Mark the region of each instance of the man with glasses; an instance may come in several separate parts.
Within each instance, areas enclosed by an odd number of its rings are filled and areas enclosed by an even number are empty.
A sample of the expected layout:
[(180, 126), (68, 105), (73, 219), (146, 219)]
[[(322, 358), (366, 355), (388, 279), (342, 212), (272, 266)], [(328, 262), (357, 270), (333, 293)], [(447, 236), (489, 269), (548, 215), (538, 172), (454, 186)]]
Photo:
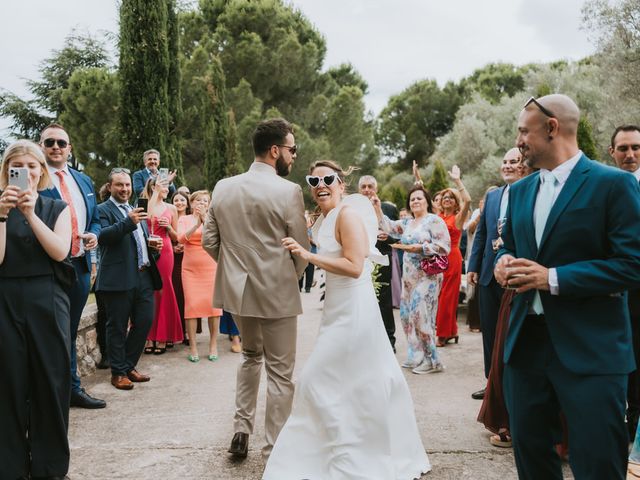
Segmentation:
[(64, 200), (69, 206), (71, 212), (72, 228), (71, 261), (76, 273), (76, 281), (68, 293), (70, 301), (70, 351), (72, 380), (70, 406), (91, 409), (97, 409), (106, 407), (106, 402), (91, 396), (82, 388), (77, 366), (76, 338), (82, 313), (87, 301), (92, 276), (95, 276), (95, 263), (92, 263), (90, 252), (97, 247), (97, 237), (100, 231), (100, 224), (94, 187), (90, 177), (69, 167), (67, 163), (72, 147), (67, 133), (60, 124), (51, 124), (41, 132), (40, 145), (44, 152), (53, 186), (41, 192), (43, 196)]
[[(520, 172), (521, 154), (517, 148), (511, 148), (504, 156), (500, 169), (500, 173), (505, 185), (487, 194), (476, 232), (469, 261), (467, 279), (470, 285), (477, 286), (481, 329), (483, 342), (484, 366), (485, 379), (489, 375), (499, 309), (503, 292), (502, 287), (494, 280), (493, 269), (497, 247), (500, 241), (500, 228), (503, 224), (508, 204), (508, 195), (510, 186), (521, 177)], [(471, 394), (473, 398), (479, 400), (484, 398), (485, 388)]]
[(266, 444), (262, 450), (264, 458), (268, 457), (278, 435), (290, 413), (294, 390), (292, 375), (295, 361), (297, 317), (302, 311), (298, 281), (308, 263), (298, 256), (292, 255), (280, 244), (283, 238), (292, 237), (305, 248), (309, 247), (302, 192), (298, 185), (284, 179), (291, 171), (297, 152), (292, 126), (282, 118), (260, 122), (253, 134), (254, 162), (246, 173), (219, 181), (214, 189), (202, 237), (203, 248), (218, 262), (214, 306), (231, 313), (242, 337), (243, 360), (238, 369), (233, 437), (229, 451), (235, 457), (243, 458), (247, 455), (249, 434), (253, 433), (257, 398), (263, 357), (266, 364), (267, 390), (265, 429)]
[(517, 469), (522, 479), (563, 479), (560, 459), (552, 447), (559, 428), (559, 411), (563, 412), (567, 421), (570, 447), (569, 462), (576, 478), (622, 480), (626, 477), (628, 437), (624, 421), (628, 374), (635, 368), (625, 290), (640, 288), (640, 186), (632, 176), (587, 158), (578, 148), (577, 135), (580, 111), (568, 96), (554, 94), (528, 101), (519, 115), (517, 145), (530, 166), (539, 170), (511, 186), (505, 224), (502, 237), (504, 244), (498, 253), (494, 273), (499, 284), (515, 289), (504, 352), (504, 390)]
[(150, 377), (137, 371), (136, 367), (143, 350), (154, 317), (154, 290), (162, 289), (162, 282), (154, 259), (162, 247), (162, 241), (150, 243), (146, 220), (147, 214), (143, 208), (132, 208), (129, 204), (132, 192), (129, 170), (121, 168), (113, 168), (108, 178), (109, 199), (98, 206), (101, 228), (98, 240), (101, 252), (95, 291), (101, 294), (107, 320), (107, 341), (112, 374), (111, 383), (116, 389), (129, 390), (134, 389), (134, 383), (150, 381)]
[[(152, 149), (143, 152), (143, 161), (145, 166), (146, 167), (133, 173), (133, 188), (136, 199), (140, 196), (146, 184), (149, 179), (158, 175), (160, 162), (160, 154), (158, 150)], [(174, 194), (176, 189), (172, 182), (169, 186), (169, 198)]]
[[(379, 276), (378, 280), (381, 284), (378, 296), (378, 300), (380, 311), (387, 335), (394, 353), (396, 352), (395, 343), (395, 321), (393, 313), (392, 284), (392, 249), (390, 245), (398, 241), (383, 231), (379, 231), (377, 240), (376, 247), (382, 254), (387, 256), (389, 260), (388, 265), (380, 265), (379, 270)], [(377, 180), (372, 175), (365, 175), (360, 178), (358, 182), (358, 187), (359, 193), (370, 199), (377, 196)], [(381, 207), (384, 213), (390, 220), (398, 220), (398, 212), (396, 206), (388, 202), (381, 202)]]
[[(639, 183), (640, 181), (640, 127), (635, 125), (623, 125), (616, 128), (612, 135), (609, 153), (619, 168), (632, 174)], [(640, 372), (637, 368), (629, 376), (627, 399), (627, 424), (629, 435), (632, 442), (635, 437), (640, 413)], [(636, 366), (640, 366), (640, 289), (628, 291), (628, 305), (631, 322), (634, 354), (636, 362)]]

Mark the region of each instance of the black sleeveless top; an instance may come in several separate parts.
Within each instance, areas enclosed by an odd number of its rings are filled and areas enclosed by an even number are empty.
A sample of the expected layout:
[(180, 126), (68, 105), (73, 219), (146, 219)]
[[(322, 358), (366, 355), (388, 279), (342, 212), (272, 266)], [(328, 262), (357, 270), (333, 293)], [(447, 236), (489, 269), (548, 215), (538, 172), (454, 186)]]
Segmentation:
[[(51, 263), (52, 260), (40, 244), (23, 214), (16, 208), (12, 208), (9, 213), (6, 223), (6, 245), (4, 261), (0, 266), (0, 278), (20, 278), (53, 274)], [(58, 217), (67, 205), (64, 201), (51, 199), (39, 195), (35, 205), (35, 213), (49, 228), (53, 230)]]

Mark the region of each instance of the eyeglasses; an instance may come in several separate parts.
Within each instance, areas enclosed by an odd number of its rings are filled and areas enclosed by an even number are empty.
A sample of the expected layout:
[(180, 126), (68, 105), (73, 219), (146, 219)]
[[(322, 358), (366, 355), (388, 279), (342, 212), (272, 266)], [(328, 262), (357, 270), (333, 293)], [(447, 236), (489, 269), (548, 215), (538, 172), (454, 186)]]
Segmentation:
[(130, 170), (126, 168), (120, 167), (115, 167), (114, 169), (113, 167), (110, 173), (111, 174), (116, 174), (121, 173), (130, 174)]
[(51, 148), (57, 143), (58, 147), (62, 149), (66, 148), (67, 147), (69, 143), (68, 141), (63, 139), (58, 139), (48, 138), (43, 141), (44, 146), (47, 148)]
[(535, 97), (531, 97), (525, 104), (523, 108), (526, 108), (532, 103), (536, 105), (542, 113), (551, 118), (556, 118), (556, 117), (550, 110), (543, 106), (540, 102), (535, 99)]
[(297, 152), (298, 146), (296, 145), (291, 146), (285, 145), (276, 145), (276, 146), (288, 149), (292, 155), (295, 155)]
[(328, 187), (333, 184), (336, 179), (339, 183), (341, 180), (337, 173), (333, 173), (328, 175), (322, 176), (314, 176), (308, 175), (305, 177), (306, 181), (310, 187), (314, 188), (318, 187), (321, 180), (324, 185)]

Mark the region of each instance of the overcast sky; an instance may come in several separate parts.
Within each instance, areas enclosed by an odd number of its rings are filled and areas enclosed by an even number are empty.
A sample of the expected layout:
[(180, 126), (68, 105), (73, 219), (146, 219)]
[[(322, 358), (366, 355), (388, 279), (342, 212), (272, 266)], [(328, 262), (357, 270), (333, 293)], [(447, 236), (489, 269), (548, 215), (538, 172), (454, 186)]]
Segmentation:
[[(580, 30), (582, 0), (294, 0), (292, 4), (302, 11), (326, 38), (328, 50), (324, 68), (350, 61), (369, 83), (368, 107), (377, 114), (390, 96), (400, 92), (415, 80), (434, 77), (441, 85), (448, 80), (458, 80), (487, 63), (500, 61), (518, 64), (566, 59), (577, 60), (593, 52), (594, 48), (584, 31)], [(75, 28), (82, 32), (110, 31), (117, 34), (118, 4), (117, 0), (64, 0), (56, 3), (39, 0), (12, 0), (3, 3), (2, 10), (4, 21), (0, 33), (0, 58), (4, 59), (0, 73), (0, 87), (22, 96), (27, 94), (25, 79), (38, 78), (37, 64), (63, 45), (64, 38)], [(0, 120), (0, 127), (6, 127), (6, 122)]]

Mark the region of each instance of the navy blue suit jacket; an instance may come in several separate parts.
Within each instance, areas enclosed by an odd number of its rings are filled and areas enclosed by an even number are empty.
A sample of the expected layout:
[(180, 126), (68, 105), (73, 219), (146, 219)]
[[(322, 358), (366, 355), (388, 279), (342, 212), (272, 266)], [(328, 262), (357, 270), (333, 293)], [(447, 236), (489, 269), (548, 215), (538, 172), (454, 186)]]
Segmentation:
[[(146, 167), (133, 173), (132, 181), (133, 185), (133, 190), (136, 197), (139, 197), (151, 175), (148, 171)], [(169, 197), (175, 193), (176, 189), (173, 183), (169, 187)]]
[(473, 242), (473, 246), (469, 262), (468, 271), (479, 273), (478, 285), (486, 286), (490, 284), (493, 278), (493, 270), (496, 253), (493, 249), (492, 240), (498, 239), (498, 219), (500, 212), (500, 207), (502, 196), (507, 186), (503, 186), (488, 193), (485, 200), (484, 208), (481, 215)]
[[(538, 248), (536, 244), (533, 212), (540, 183), (537, 172), (515, 183), (510, 189), (506, 223), (503, 235), (504, 245), (498, 253), (498, 259), (505, 254), (530, 259), (548, 268), (556, 268), (560, 295), (540, 291), (546, 322), (550, 337), (559, 359), (566, 368), (578, 374), (627, 374), (635, 369), (629, 317), (625, 290), (640, 287), (640, 187), (632, 175), (590, 160), (583, 155), (569, 176), (551, 210)], [(504, 350), (504, 359), (507, 364), (513, 352), (532, 303), (535, 290), (514, 296), (509, 327)]]
[[(86, 216), (86, 232), (79, 232), (83, 233), (89, 232), (95, 234), (97, 238), (100, 232), (101, 226), (97, 206), (97, 201), (93, 184), (91, 179), (86, 175), (69, 167), (70, 174), (76, 182), (84, 198), (87, 215)], [(39, 192), (41, 196), (62, 200), (61, 194), (56, 187), (50, 188)], [(91, 271), (91, 256), (88, 251), (85, 256), (87, 271)]]
[[(137, 229), (137, 225), (128, 217), (124, 218), (123, 214), (111, 200), (107, 200), (98, 206), (101, 225), (102, 229), (98, 238), (100, 249), (100, 260), (95, 287), (95, 291), (125, 291), (133, 289), (138, 285), (138, 270), (137, 251), (134, 237), (132, 233)], [(154, 289), (158, 290), (162, 288), (162, 281), (160, 277), (152, 250), (149, 249), (150, 272), (152, 277)], [(148, 229), (145, 221), (141, 222), (145, 240), (148, 236)]]

